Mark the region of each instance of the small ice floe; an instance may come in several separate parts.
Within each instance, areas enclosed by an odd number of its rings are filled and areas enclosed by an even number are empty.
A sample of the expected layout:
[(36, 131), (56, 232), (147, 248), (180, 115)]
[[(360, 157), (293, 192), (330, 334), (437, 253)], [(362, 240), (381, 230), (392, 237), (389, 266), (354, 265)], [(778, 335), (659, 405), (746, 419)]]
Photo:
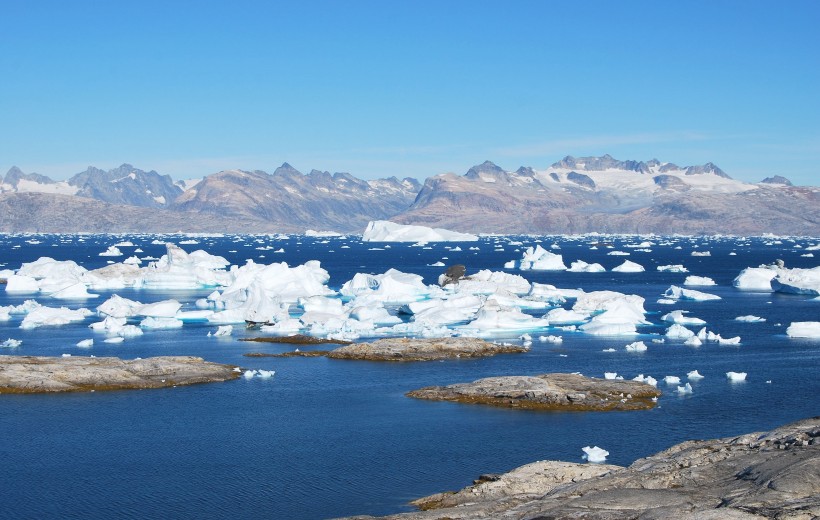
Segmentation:
[(93, 346), (94, 339), (87, 339), (79, 341), (76, 345), (77, 347), (84, 348), (89, 348)]
[(429, 266), (434, 267), (444, 267), (446, 263), (439, 261), (432, 264), (428, 264)]
[(715, 281), (711, 278), (707, 277), (690, 275), (691, 276), (687, 276), (683, 284), (683, 285), (688, 286), (712, 286), (716, 285)]
[(693, 393), (693, 391), (692, 387), (690, 383), (686, 383), (686, 385), (684, 386), (679, 386), (677, 387), (677, 391), (679, 395), (688, 395)]
[(687, 373), (687, 378), (691, 380), (699, 380), (704, 378), (704, 376), (699, 373), (698, 370), (694, 370)]
[(676, 376), (665, 376), (664, 379), (665, 384), (670, 385), (679, 385), (681, 382), (680, 377)]
[(99, 253), (99, 256), (108, 257), (123, 256), (123, 253), (115, 246), (109, 246), (105, 252)]
[(607, 253), (608, 256), (629, 256), (630, 254), (629, 252), (619, 251), (615, 250)]
[(269, 371), (260, 369), (256, 370), (250, 369), (252, 370), (247, 370), (243, 373), (243, 377), (249, 380), (255, 377), (263, 379), (268, 379), (272, 377), (276, 372), (272, 370)]
[(720, 296), (690, 289), (686, 289), (672, 285), (665, 291), (664, 296), (667, 298), (679, 300), (704, 301), (715, 300), (721, 300)]
[(113, 343), (111, 344), (117, 343), (121, 343), (124, 341), (124, 337), (120, 336), (116, 336), (118, 337), (113, 337), (105, 339), (103, 343)]
[(734, 382), (740, 382), (746, 380), (747, 372), (736, 372), (730, 371), (726, 372), (726, 376), (729, 381)]
[(68, 353), (63, 353), (61, 357), (65, 358), (72, 357), (72, 355)]
[(741, 341), (741, 339), (739, 336), (731, 338), (723, 338), (719, 336), (718, 335), (717, 341), (719, 344), (730, 345), (739, 345)]
[(675, 323), (668, 328), (665, 334), (666, 337), (672, 339), (681, 339), (685, 340), (695, 336), (695, 333), (688, 329), (682, 325)]
[(691, 256), (695, 256), (704, 257), (711, 256), (711, 255), (710, 251), (693, 251), (691, 254)]
[[(232, 334), (233, 330), (233, 326), (231, 325), (224, 325), (218, 327), (216, 332), (213, 333), (213, 336), (229, 336)], [(211, 334), (209, 331), (208, 335), (210, 336)]]
[(583, 459), (591, 463), (600, 463), (605, 461), (609, 454), (609, 452), (603, 449), (596, 446), (592, 447), (587, 446), (582, 448), (583, 453), (584, 451)]
[(676, 304), (677, 302), (676, 300), (665, 298), (659, 298), (656, 303), (665, 305)]
[(650, 376), (644, 376), (643, 374), (639, 374), (639, 375), (633, 378), (633, 381), (641, 382), (649, 385), (655, 387), (657, 387), (657, 380), (654, 378)]
[(563, 338), (560, 336), (550, 335), (548, 336), (541, 336), (539, 337), (539, 341), (543, 342), (547, 342), (555, 344), (560, 344), (563, 342)]
[(602, 352), (616, 352), (616, 349), (612, 348), (606, 348), (608, 349), (603, 349)]
[(639, 342), (634, 342), (629, 344), (624, 347), (627, 352), (642, 352), (646, 351), (648, 347), (641, 341), (637, 341)]
[(141, 264), (142, 260), (136, 256), (132, 256), (123, 261), (123, 264), (136, 265), (137, 265)]
[(683, 265), (677, 264), (675, 265), (671, 265), (657, 266), (657, 270), (663, 272), (682, 273), (686, 273), (689, 271)]
[(803, 338), (820, 339), (820, 321), (807, 321), (803, 322), (792, 322), (786, 331), (787, 336), (793, 338)]
[(1, 343), (0, 342), (0, 347), (5, 348), (16, 348), (20, 346), (22, 344), (22, 340), (19, 340), (10, 338), (5, 341)]
[(693, 336), (684, 341), (684, 345), (698, 347), (702, 345), (702, 341), (697, 336)]
[(738, 321), (750, 323), (757, 323), (764, 322), (767, 320), (764, 318), (752, 315), (746, 315), (744, 316), (739, 316), (735, 318), (735, 321)]
[(704, 320), (694, 317), (683, 316), (689, 311), (676, 310), (664, 315), (660, 318), (664, 321), (684, 325), (702, 325), (706, 323)]
[(604, 378), (607, 380), (613, 380), (617, 379), (618, 375), (616, 372), (605, 372), (604, 374)]

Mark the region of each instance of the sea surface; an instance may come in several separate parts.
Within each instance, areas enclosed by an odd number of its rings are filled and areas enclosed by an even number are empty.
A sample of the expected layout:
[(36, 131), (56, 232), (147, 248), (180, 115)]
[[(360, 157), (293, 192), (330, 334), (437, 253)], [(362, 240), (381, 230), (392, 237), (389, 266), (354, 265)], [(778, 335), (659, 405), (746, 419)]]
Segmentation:
[[(157, 239), (174, 242), (190, 252), (199, 248), (228, 259), (232, 264), (286, 262), (292, 266), (317, 259), (330, 274), (329, 287), (337, 289), (357, 272), (380, 274), (391, 268), (422, 275), (432, 285), (445, 268), (430, 264), (466, 264), (468, 273), (483, 269), (502, 270), (562, 288), (605, 289), (643, 296), (651, 325), (637, 337), (599, 337), (555, 329), (535, 332), (530, 352), (491, 358), (418, 363), (381, 363), (310, 358), (247, 358), (246, 352), (285, 352), (295, 346), (237, 341), (260, 333), (235, 326), (231, 337), (208, 337), (217, 327), (202, 323), (186, 323), (182, 329), (150, 331), (119, 344), (106, 344), (87, 327), (97, 316), (77, 324), (21, 330), (20, 315), (0, 324), (0, 343), (7, 338), (22, 340), (21, 347), (0, 349), (0, 354), (144, 357), (160, 355), (196, 355), (212, 361), (277, 371), (274, 377), (166, 389), (43, 395), (0, 395), (0, 518), (253, 518), (314, 519), (359, 514), (385, 514), (411, 510), (406, 502), (423, 495), (464, 487), (480, 474), (503, 472), (529, 462), (546, 459), (581, 462), (581, 447), (597, 445), (609, 451), (608, 462), (625, 465), (684, 440), (719, 437), (772, 428), (787, 422), (820, 414), (820, 340), (789, 339), (784, 332), (792, 321), (820, 321), (820, 302), (812, 296), (739, 291), (731, 283), (743, 268), (784, 260), (786, 267), (816, 267), (818, 258), (802, 256), (819, 239), (699, 237), (545, 237), (523, 236), (483, 237), (478, 243), (388, 244), (361, 243), (360, 237), (123, 235), (0, 235), (0, 269), (12, 269), (43, 256), (77, 262), (90, 270), (123, 259), (98, 256), (109, 246), (128, 239), (153, 258), (165, 253)], [(654, 410), (598, 413), (537, 412), (415, 400), (403, 394), (424, 386), (469, 381), (486, 376), (573, 372), (598, 377), (613, 371), (630, 378), (642, 374), (654, 376), (664, 393)], [(653, 343), (666, 330), (660, 316), (678, 308), (707, 321), (707, 328), (727, 338), (741, 336), (741, 345)], [(213, 288), (192, 291), (116, 290), (91, 300), (59, 301), (35, 295), (8, 295), (0, 287), (0, 305), (15, 305), (32, 298), (45, 305), (94, 308), (113, 294), (147, 303), (175, 297), (191, 310), (196, 299), (209, 295)], [(536, 272), (502, 268), (506, 262), (521, 258), (524, 247), (539, 244), (563, 255), (566, 265), (575, 260), (602, 263), (606, 273)], [(721, 296), (720, 301), (656, 303), (670, 285), (681, 285), (687, 274), (656, 271), (657, 265), (683, 264), (692, 275), (713, 277), (717, 286), (694, 288)], [(668, 374), (682, 377), (695, 368), (706, 378), (692, 382), (693, 393), (682, 397), (662, 380)], [(608, 270), (628, 259), (647, 267), (646, 273), (613, 273)], [(650, 348), (644, 353), (627, 353), (624, 345), (642, 339)], [(725, 376), (726, 371), (748, 372), (747, 381), (732, 384)], [(745, 314), (764, 317), (763, 323), (743, 323), (734, 319)], [(560, 345), (537, 341), (538, 335), (562, 335)], [(78, 340), (96, 338), (91, 349), (75, 347)], [(609, 256), (613, 250), (629, 252), (630, 256)], [(709, 251), (710, 256), (691, 256), (692, 251)], [(504, 341), (521, 342), (515, 334)]]

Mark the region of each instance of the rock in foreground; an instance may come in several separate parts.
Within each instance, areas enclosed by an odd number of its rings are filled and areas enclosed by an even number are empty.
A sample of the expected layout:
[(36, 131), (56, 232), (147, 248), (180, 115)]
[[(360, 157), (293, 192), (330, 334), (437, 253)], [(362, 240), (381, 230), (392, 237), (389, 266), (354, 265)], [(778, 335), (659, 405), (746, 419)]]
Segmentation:
[[(533, 463), (454, 493), (443, 493), (417, 500), (414, 504), (434, 510), (390, 516), (385, 518), (411, 520), (428, 520), (446, 518), (463, 520), (489, 518), (499, 519), (582, 518), (616, 520), (641, 518), (652, 519), (810, 519), (820, 517), (820, 416), (777, 428), (773, 431), (705, 441), (688, 441), (644, 459), (640, 459), (627, 468), (546, 462)], [(589, 468), (588, 473), (581, 473), (583, 467)]]
[(515, 353), (528, 351), (526, 347), (511, 345), (500, 345), (475, 338), (412, 339), (408, 338), (384, 338), (371, 343), (359, 343), (338, 348), (328, 353), (327, 357), (337, 359), (353, 359), (379, 361), (426, 361), (456, 358), (466, 358), (490, 356), (503, 353)]
[(0, 393), (39, 393), (102, 390), (155, 388), (230, 380), (240, 376), (233, 366), (208, 362), (199, 357), (181, 356), (166, 356), (129, 360), (112, 357), (65, 357), (11, 356), (0, 356)]
[(425, 399), (485, 404), (499, 406), (528, 409), (582, 411), (631, 410), (649, 409), (655, 405), (653, 398), (660, 396), (661, 392), (653, 386), (635, 381), (596, 379), (574, 374), (553, 373), (534, 376), (510, 376), (485, 378), (473, 382), (423, 388), (407, 393), (409, 397)]

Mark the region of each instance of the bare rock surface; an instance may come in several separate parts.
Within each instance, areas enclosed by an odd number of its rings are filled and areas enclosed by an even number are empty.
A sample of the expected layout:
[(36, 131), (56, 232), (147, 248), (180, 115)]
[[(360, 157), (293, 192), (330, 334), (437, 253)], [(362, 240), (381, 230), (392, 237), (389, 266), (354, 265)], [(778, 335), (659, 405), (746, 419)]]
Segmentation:
[(520, 467), (490, 482), (480, 482), (456, 493), (439, 494), (417, 500), (414, 504), (431, 510), (383, 517), (397, 520), (468, 519), (602, 519), (613, 520), (638, 519), (812, 519), (820, 517), (820, 416), (780, 427), (771, 431), (710, 440), (687, 441), (634, 463), (625, 469), (612, 466), (588, 466), (590, 473), (578, 474), (578, 464), (540, 462)]
[(125, 360), (114, 357), (51, 357), (2, 355), (0, 359), (0, 393), (36, 393), (128, 389), (157, 388), (229, 380), (241, 376), (234, 366), (208, 362), (199, 357), (183, 356), (164, 356), (141, 359)]
[(585, 411), (628, 410), (650, 409), (656, 403), (651, 399), (662, 395), (658, 389), (648, 384), (633, 381), (590, 378), (575, 374), (552, 373), (533, 376), (508, 376), (484, 378), (473, 382), (423, 388), (407, 393), (409, 397), (434, 400), (451, 401), (528, 409)]
[(475, 338), (451, 338), (429, 339), (396, 338), (385, 338), (369, 343), (352, 344), (335, 349), (328, 353), (327, 357), (337, 359), (351, 359), (381, 361), (427, 361), (456, 358), (466, 358), (490, 356), (503, 353), (512, 353), (527, 352), (527, 347), (512, 345), (500, 345)]

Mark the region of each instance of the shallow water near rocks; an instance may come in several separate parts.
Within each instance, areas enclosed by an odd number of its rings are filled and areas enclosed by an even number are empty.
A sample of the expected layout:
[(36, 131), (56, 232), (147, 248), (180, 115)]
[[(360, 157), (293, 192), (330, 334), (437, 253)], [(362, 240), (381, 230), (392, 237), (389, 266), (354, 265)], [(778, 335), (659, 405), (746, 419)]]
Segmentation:
[[(123, 518), (167, 517), (186, 518), (321, 518), (357, 514), (384, 514), (408, 510), (407, 501), (430, 493), (463, 487), (482, 473), (502, 472), (535, 460), (550, 459), (581, 462), (581, 447), (598, 445), (610, 452), (609, 463), (627, 464), (687, 439), (718, 437), (768, 429), (793, 420), (820, 414), (820, 341), (789, 339), (784, 330), (793, 321), (820, 321), (820, 302), (810, 296), (745, 292), (730, 285), (741, 269), (783, 259), (788, 267), (815, 267), (818, 259), (802, 256), (817, 240), (660, 237), (483, 237), (478, 243), (413, 245), (363, 243), (356, 237), (323, 238), (318, 237), (196, 236), (197, 244), (181, 245), (188, 251), (203, 249), (241, 266), (249, 257), (260, 263), (287, 261), (292, 266), (317, 258), (331, 275), (330, 288), (337, 289), (357, 272), (381, 273), (391, 268), (423, 275), (432, 284), (444, 268), (429, 265), (464, 263), (469, 273), (482, 269), (502, 270), (505, 262), (520, 258), (525, 246), (558, 244), (566, 265), (575, 260), (601, 263), (608, 271), (628, 259), (647, 267), (647, 273), (583, 273), (504, 270), (537, 282), (590, 291), (606, 289), (644, 296), (652, 325), (637, 337), (599, 337), (552, 329), (534, 332), (531, 351), (488, 358), (405, 364), (306, 358), (247, 358), (242, 353), (292, 351), (292, 345), (239, 342), (239, 338), (259, 333), (235, 327), (232, 337), (207, 337), (217, 327), (189, 322), (182, 329), (150, 331), (119, 344), (105, 344), (87, 328), (97, 317), (73, 325), (20, 330), (20, 315), (0, 324), (0, 339), (13, 338), (24, 342), (16, 349), (0, 349), (0, 354), (117, 356), (196, 355), (212, 361), (276, 371), (275, 377), (168, 389), (52, 395), (0, 395), (0, 486), (3, 490), (0, 517)], [(614, 371), (628, 378), (641, 374), (654, 376), (664, 393), (655, 409), (643, 412), (549, 413), (413, 400), (403, 393), (424, 386), (470, 381), (484, 376), (576, 371), (595, 378)], [(97, 256), (109, 246), (127, 239), (155, 258), (165, 254), (155, 235), (0, 235), (0, 269), (12, 269), (43, 256), (74, 261), (90, 269), (124, 259)], [(687, 310), (725, 338), (741, 335), (740, 346), (708, 343), (694, 349), (679, 342), (652, 343), (666, 328), (659, 316), (676, 309)], [(687, 274), (712, 277), (718, 286), (695, 288), (724, 298), (718, 301), (656, 304), (669, 285), (681, 285)], [(213, 289), (193, 291), (117, 290), (116, 294), (145, 303), (176, 297), (188, 307)], [(58, 301), (39, 296), (8, 295), (0, 288), (0, 305), (18, 304), (31, 297), (48, 306), (97, 307), (112, 291), (92, 300)], [(668, 374), (682, 377), (696, 368), (706, 378), (692, 382), (693, 395), (681, 396), (661, 380)], [(644, 353), (625, 353), (624, 346), (640, 339), (650, 348)], [(690, 273), (657, 272), (656, 265), (683, 264)], [(747, 381), (730, 383), (725, 372), (748, 372)], [(764, 323), (741, 323), (733, 318), (745, 315), (762, 316)], [(561, 345), (537, 341), (539, 335), (562, 335)], [(624, 247), (650, 239), (649, 253)], [(94, 337), (93, 348), (76, 348), (77, 341)], [(176, 244), (191, 236), (159, 236)], [(709, 251), (712, 256), (691, 256), (691, 251)], [(630, 252), (630, 256), (609, 256), (613, 250)]]

